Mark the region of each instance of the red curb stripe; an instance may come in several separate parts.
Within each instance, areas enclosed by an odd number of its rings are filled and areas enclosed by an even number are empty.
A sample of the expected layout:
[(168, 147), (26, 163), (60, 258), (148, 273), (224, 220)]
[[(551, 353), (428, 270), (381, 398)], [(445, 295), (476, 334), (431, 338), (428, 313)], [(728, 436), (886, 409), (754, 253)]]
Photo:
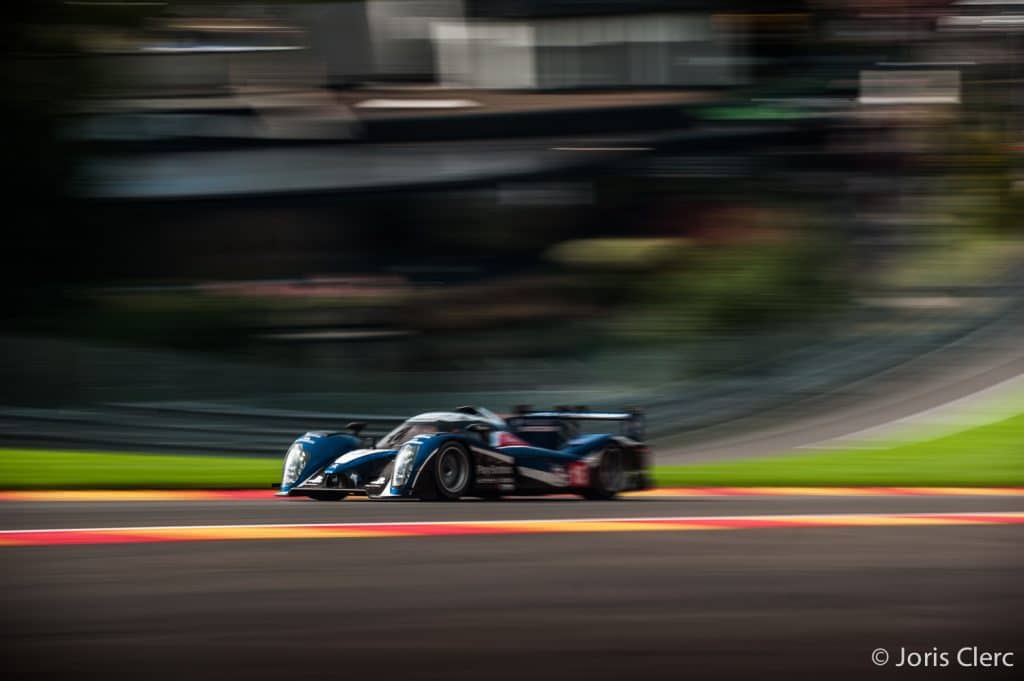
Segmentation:
[[(708, 487), (663, 488), (623, 494), (624, 498), (645, 497), (754, 497), (777, 496), (904, 496), (925, 497), (976, 496), (1024, 496), (1024, 487), (981, 488), (941, 487)], [(267, 489), (251, 490), (16, 490), (0, 491), (0, 501), (39, 502), (120, 502), (269, 500), (275, 498), (275, 491)], [(558, 494), (543, 497), (549, 499), (573, 500), (578, 499), (575, 495)], [(279, 497), (280, 500), (304, 502), (310, 500), (304, 497)]]
[(242, 540), (452, 536), (546, 533), (716, 530), (773, 528), (935, 526), (961, 524), (982, 525), (1005, 524), (1024, 524), (1024, 512), (1012, 513), (950, 514), (946, 513), (916, 514), (834, 514), (774, 516), (698, 517), (606, 519), (594, 519), (496, 521), (483, 523), (464, 522), (300, 525), (261, 525), (193, 526), (150, 528), (86, 528), (80, 529), (0, 531), (0, 546), (80, 545)]
[[(759, 494), (755, 490), (739, 488), (696, 487), (698, 488), (690, 488), (695, 491), (700, 495), (713, 496), (751, 496)], [(660, 492), (671, 495), (679, 488), (666, 488), (664, 489), (652, 490), (652, 494)]]
[(153, 535), (142, 533), (116, 533), (101, 531), (77, 531), (72, 530), (56, 532), (39, 532), (27, 531), (0, 537), (0, 547), (7, 545), (12, 546), (82, 545), (146, 543), (157, 541), (168, 541), (163, 539), (157, 539)]

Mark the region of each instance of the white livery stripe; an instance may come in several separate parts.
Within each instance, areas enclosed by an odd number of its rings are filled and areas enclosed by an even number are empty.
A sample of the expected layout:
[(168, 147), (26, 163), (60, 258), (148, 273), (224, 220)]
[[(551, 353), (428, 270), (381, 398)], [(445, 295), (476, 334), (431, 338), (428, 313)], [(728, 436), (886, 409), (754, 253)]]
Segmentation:
[(536, 469), (519, 466), (517, 468), (518, 473), (525, 477), (540, 481), (552, 486), (559, 487), (564, 487), (568, 485), (567, 475), (563, 474), (561, 475)]

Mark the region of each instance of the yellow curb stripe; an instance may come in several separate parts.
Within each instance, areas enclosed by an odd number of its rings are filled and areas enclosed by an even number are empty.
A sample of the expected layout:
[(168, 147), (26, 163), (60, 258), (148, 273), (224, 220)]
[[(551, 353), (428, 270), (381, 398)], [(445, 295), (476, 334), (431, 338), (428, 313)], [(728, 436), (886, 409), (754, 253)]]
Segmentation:
[(248, 525), (94, 528), (0, 531), (0, 546), (22, 546), (199, 541), (330, 539), (553, 533), (601, 533), (729, 530), (778, 528), (935, 526), (1024, 524), (1024, 512), (1003, 513), (843, 514), (645, 518), (520, 520), (475, 522), (471, 521), (301, 525)]

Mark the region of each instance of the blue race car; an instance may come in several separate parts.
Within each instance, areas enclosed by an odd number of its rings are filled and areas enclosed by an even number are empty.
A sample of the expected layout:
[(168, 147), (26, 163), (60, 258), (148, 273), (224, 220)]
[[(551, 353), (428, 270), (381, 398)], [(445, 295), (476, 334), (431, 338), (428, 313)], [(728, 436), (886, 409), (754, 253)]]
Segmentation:
[[(590, 499), (610, 499), (623, 491), (649, 488), (649, 450), (642, 442), (644, 421), (640, 412), (602, 413), (562, 408), (551, 411), (533, 411), (523, 408), (507, 420), (482, 407), (461, 407), (453, 411), (424, 413), (409, 419), (374, 444), (358, 437), (365, 424), (351, 423), (345, 433), (310, 432), (295, 440), (286, 454), (279, 496), (307, 496), (319, 500), (336, 500), (355, 493), (376, 499), (399, 498), (454, 500), (464, 497), (498, 498), (503, 495), (574, 493)], [(581, 434), (582, 427), (597, 422), (618, 425), (618, 433)]]

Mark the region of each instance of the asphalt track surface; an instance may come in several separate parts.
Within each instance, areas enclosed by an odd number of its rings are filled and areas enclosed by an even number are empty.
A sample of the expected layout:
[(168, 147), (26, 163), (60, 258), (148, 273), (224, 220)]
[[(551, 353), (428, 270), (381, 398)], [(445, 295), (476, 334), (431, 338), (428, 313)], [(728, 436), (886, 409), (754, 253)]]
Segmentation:
[[(267, 678), (612, 679), (657, 675), (666, 678), (1014, 678), (1017, 668), (880, 669), (869, 661), (874, 648), (955, 651), (964, 646), (1015, 652), (1024, 666), (1024, 525), (971, 525), (769, 528), (690, 532), (597, 532), (39, 546), (1, 548), (0, 639), (6, 679), (262, 679)], [(609, 503), (562, 499), (456, 503), (322, 503), (271, 499), (173, 502), (0, 502), (0, 530), (196, 524), (322, 523), (797, 515), (1024, 512), (1023, 496), (746, 497), (633, 498)]]

